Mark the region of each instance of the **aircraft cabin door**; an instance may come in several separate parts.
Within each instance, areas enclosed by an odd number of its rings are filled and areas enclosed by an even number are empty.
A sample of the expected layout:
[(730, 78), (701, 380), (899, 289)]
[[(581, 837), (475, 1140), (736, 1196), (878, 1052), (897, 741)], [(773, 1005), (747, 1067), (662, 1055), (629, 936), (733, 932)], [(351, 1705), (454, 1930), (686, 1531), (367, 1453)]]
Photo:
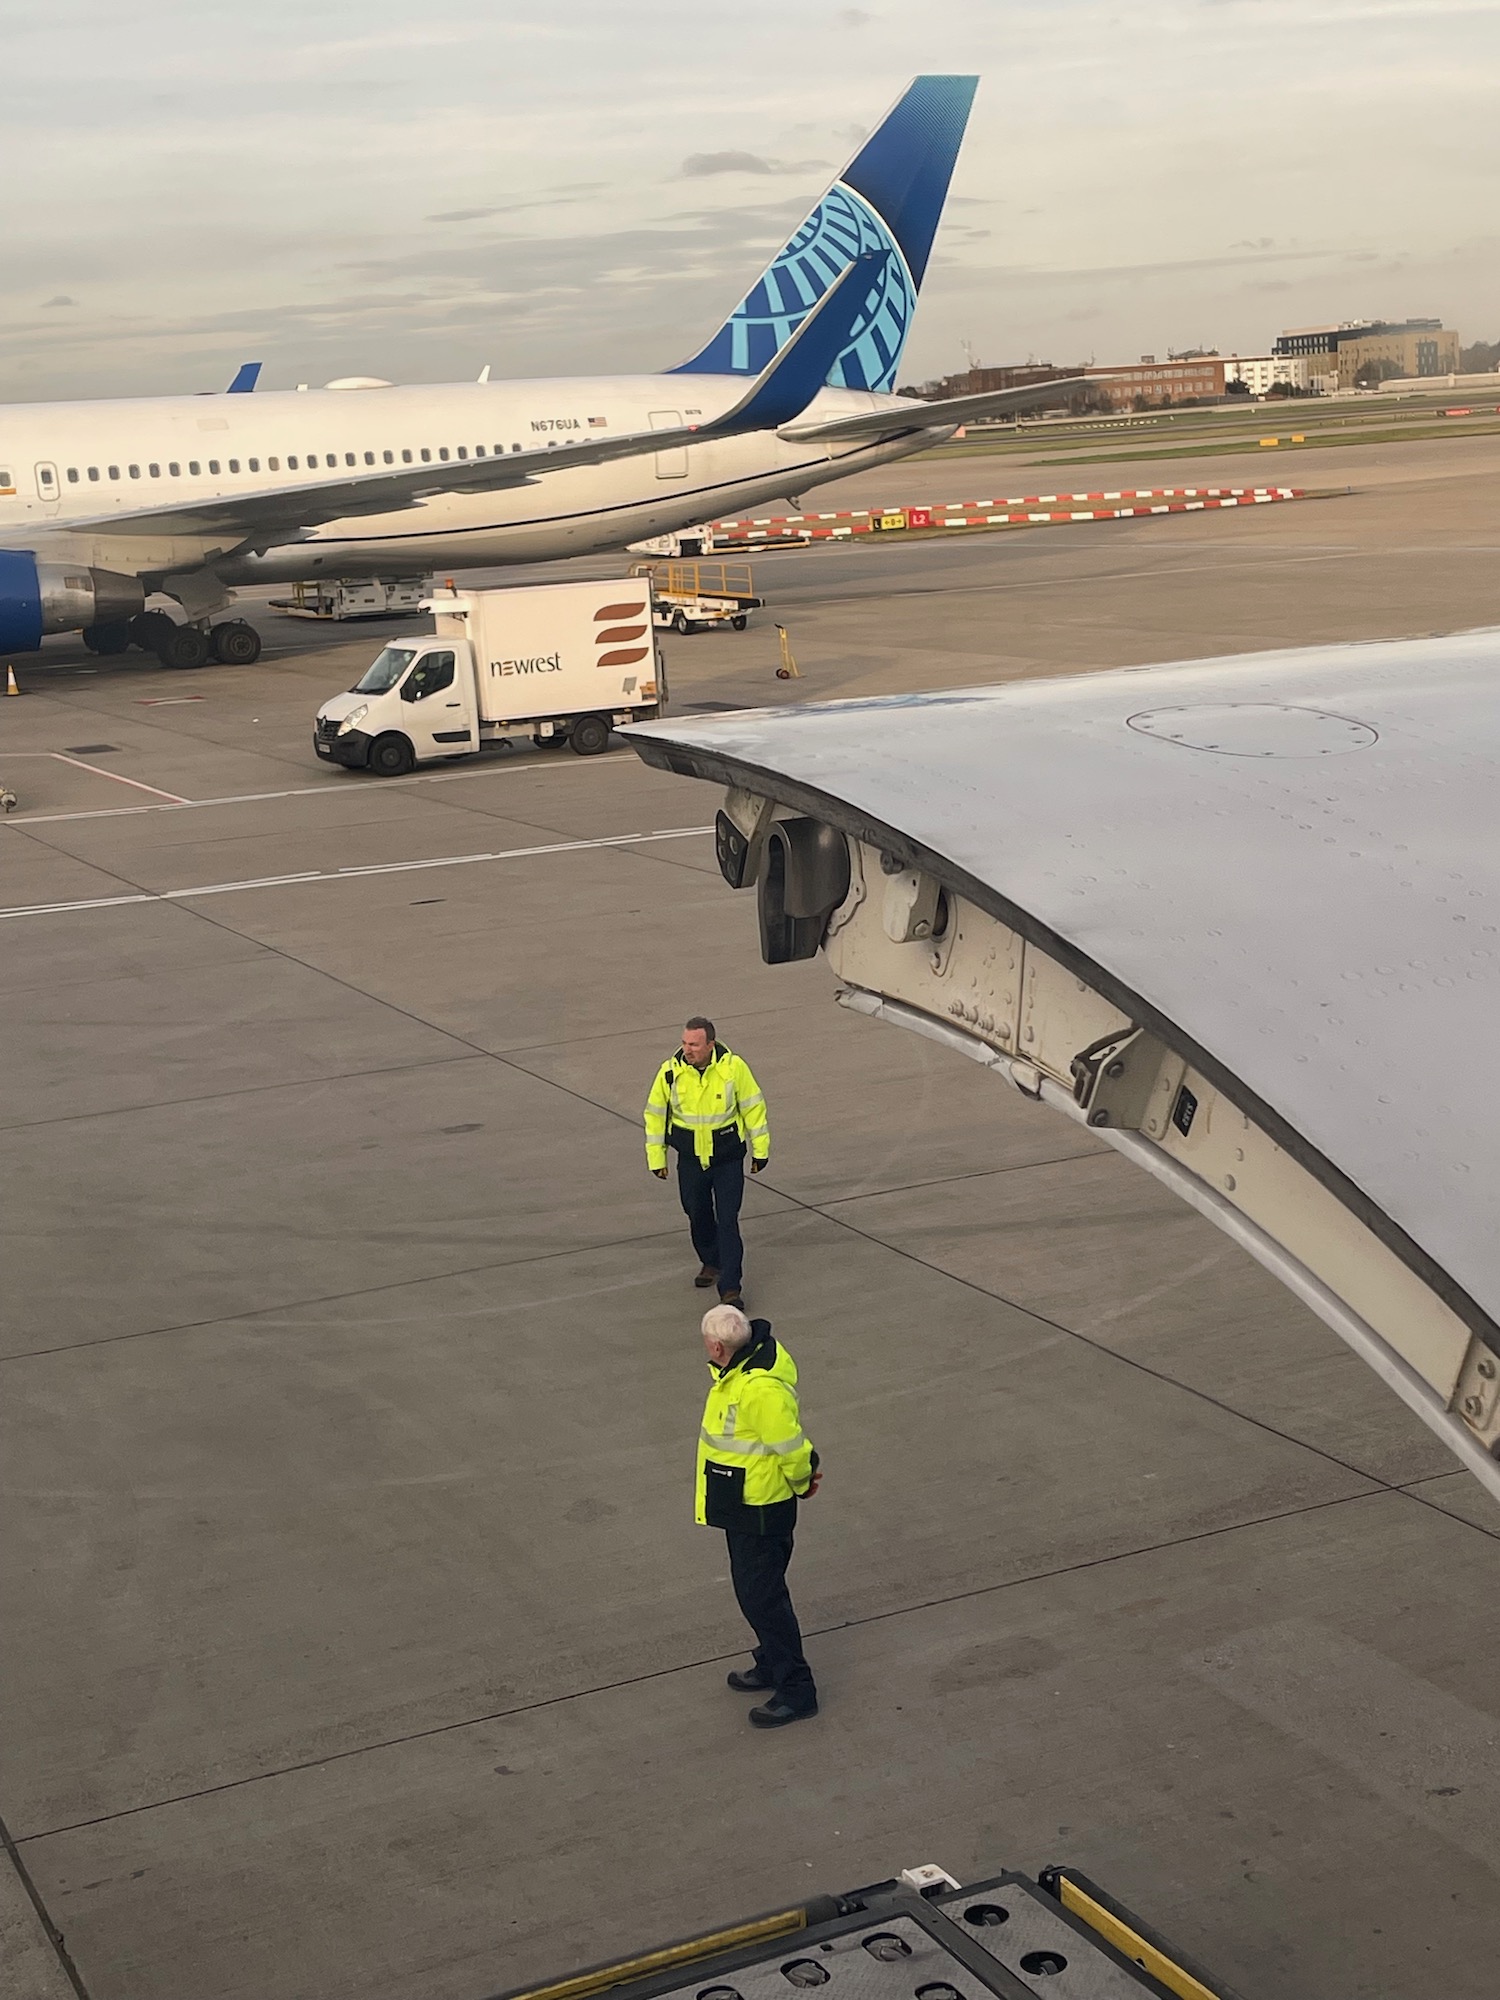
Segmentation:
[(54, 515), (58, 512), (61, 498), (60, 485), (57, 467), (48, 461), (35, 464), (35, 476), (37, 496), (47, 514)]
[(456, 674), (454, 651), (445, 649), (425, 652), (410, 670), (400, 692), (405, 727), (419, 762), (476, 750), (479, 742), (474, 680), (466, 655)]
[[(661, 479), (678, 479), (686, 477), (688, 470), (688, 455), (685, 446), (675, 449), (660, 451), (655, 454), (656, 478)], [(683, 420), (679, 411), (652, 411), (648, 417), (652, 430), (681, 429)]]

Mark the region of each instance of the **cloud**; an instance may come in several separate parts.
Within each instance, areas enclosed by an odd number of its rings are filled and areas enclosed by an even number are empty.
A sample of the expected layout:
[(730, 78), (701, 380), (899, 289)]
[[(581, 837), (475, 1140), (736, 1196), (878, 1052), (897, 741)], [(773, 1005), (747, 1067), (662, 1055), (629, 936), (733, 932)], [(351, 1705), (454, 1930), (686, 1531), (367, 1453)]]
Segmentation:
[[(5, 38), (13, 139), (32, 164), (34, 186), (6, 220), (7, 289), (0, 301), (0, 400), (219, 387), (251, 350), (279, 383), (357, 373), (418, 380), (581, 373), (659, 366), (716, 325), (826, 185), (811, 156), (840, 159), (861, 142), (908, 72), (909, 42), (927, 30), (933, 66), (981, 71), (984, 78), (905, 364), (910, 377), (940, 372), (966, 335), (996, 357), (1046, 352), (1079, 336), (1067, 314), (1089, 308), (1101, 358), (1174, 345), (1202, 331), (1245, 352), (1261, 351), (1283, 323), (1429, 310), (1471, 334), (1500, 324), (1500, 252), (1487, 242), (1500, 10), (1491, 0), (1155, 0), (1122, 11), (1117, 0), (949, 0), (930, 20), (881, 0), (770, 0), (758, 10), (698, 7), (690, 36), (669, 31), (683, 12), (589, 0), (427, 0), (418, 17), (404, 0), (261, 0), (254, 38), (229, 0), (205, 0), (190, 37), (146, 37), (119, 0), (9, 0)], [(1333, 161), (1372, 158), (1399, 128), (1409, 169), (1381, 182), (1328, 172)], [(317, 189), (318, 228), (308, 228), (308, 188)]]
[(691, 154), (683, 161), (678, 176), (685, 178), (703, 178), (726, 173), (769, 175), (781, 171), (772, 161), (747, 151), (728, 150), (719, 152)]
[(438, 212), (426, 215), (425, 222), (452, 224), (520, 213), (524, 211), (570, 205), (583, 200), (587, 194), (596, 190), (602, 183), (575, 183), (524, 201), (489, 206)]
[(78, 303), (74, 298), (63, 294), (59, 294), (43, 301), (43, 309), (64, 308), (76, 307)]
[(675, 178), (705, 178), (722, 174), (781, 175), (797, 175), (830, 170), (828, 161), (820, 159), (786, 160), (766, 157), (746, 151), (729, 150), (720, 152), (691, 154), (683, 162)]

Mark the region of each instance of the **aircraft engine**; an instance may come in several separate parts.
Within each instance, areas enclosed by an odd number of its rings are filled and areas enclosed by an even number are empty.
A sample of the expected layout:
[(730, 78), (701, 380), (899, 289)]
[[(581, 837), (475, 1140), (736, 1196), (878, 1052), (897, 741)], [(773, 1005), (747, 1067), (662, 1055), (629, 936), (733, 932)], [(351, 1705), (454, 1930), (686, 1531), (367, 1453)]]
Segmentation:
[(127, 621), (144, 610), (144, 588), (136, 577), (64, 562), (39, 561), (31, 551), (0, 550), (0, 652), (37, 651), (44, 635)]

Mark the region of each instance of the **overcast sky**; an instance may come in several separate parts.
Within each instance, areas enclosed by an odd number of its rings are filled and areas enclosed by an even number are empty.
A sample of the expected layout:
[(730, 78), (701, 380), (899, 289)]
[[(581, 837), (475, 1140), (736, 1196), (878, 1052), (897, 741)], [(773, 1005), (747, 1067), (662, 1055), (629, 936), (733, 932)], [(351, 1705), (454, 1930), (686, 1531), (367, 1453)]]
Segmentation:
[(982, 84), (902, 373), (907, 382), (963, 367), (966, 341), (982, 361), (1119, 359), (1199, 343), (1255, 353), (1283, 326), (1368, 315), (1438, 314), (1467, 338), (1500, 338), (1500, 7), (1417, 0), (868, 0), (860, 7), (799, 0), (256, 0), (4, 0), (6, 147), (0, 401), (219, 388), (241, 360), (263, 360), (267, 388), (363, 372), (406, 381), (657, 368), (683, 357), (719, 322), (912, 73), (977, 71)]

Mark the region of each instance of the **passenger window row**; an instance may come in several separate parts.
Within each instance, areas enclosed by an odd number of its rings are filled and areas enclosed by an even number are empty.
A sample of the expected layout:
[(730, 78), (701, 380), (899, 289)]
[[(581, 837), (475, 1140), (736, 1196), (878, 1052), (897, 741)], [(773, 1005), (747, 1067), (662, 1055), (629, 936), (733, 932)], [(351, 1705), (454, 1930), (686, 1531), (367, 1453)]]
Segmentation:
[[(469, 446), (400, 449), (399, 462), (404, 465), (470, 459)], [(133, 480), (142, 478), (181, 477), (185, 473), (182, 461), (131, 464), (123, 468), (123, 476)], [(66, 468), (67, 482), (120, 481), (123, 467), (116, 465)], [(339, 466), (340, 454), (327, 452), (285, 458), (285, 470), (333, 470)], [(377, 452), (368, 449), (360, 454), (348, 450), (341, 455), (344, 467), (377, 467)], [(243, 463), (236, 457), (223, 464), (217, 458), (206, 461), (207, 476), (241, 473)], [(491, 447), (475, 445), (472, 457), (505, 456), (506, 446), (498, 443)], [(378, 456), (379, 465), (394, 466), (398, 461), (396, 450), (386, 448)], [(265, 459), (264, 470), (274, 473), (282, 471), (283, 461), (277, 456)], [(186, 461), (186, 476), (203, 476), (203, 462)], [(252, 474), (262, 472), (261, 458), (248, 458), (243, 468)], [(523, 448), (520, 443), (511, 443), (510, 452), (520, 452)], [(9, 476), (0, 474), (0, 486), (9, 485)]]

